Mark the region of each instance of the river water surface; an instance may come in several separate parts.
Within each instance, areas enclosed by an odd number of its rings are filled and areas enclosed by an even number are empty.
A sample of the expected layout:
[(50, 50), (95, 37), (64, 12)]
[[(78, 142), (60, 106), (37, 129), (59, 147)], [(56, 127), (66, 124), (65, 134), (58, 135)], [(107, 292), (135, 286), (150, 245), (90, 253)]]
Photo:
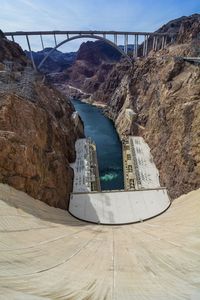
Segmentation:
[(115, 128), (113, 122), (102, 114), (101, 109), (98, 108), (89, 104), (84, 103), (78, 100), (72, 100), (73, 105), (83, 120), (84, 124), (85, 133), (86, 137), (91, 137), (96, 144), (97, 148), (97, 155), (99, 170), (101, 186), (101, 190), (111, 190), (122, 189), (124, 188), (123, 177), (122, 151), (122, 146)]

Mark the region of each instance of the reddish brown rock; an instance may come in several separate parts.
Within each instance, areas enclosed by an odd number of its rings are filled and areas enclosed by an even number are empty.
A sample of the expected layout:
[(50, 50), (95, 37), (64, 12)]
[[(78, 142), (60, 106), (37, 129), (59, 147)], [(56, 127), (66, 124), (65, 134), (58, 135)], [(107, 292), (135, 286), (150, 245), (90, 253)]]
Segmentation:
[(75, 96), (74, 91), (68, 90), (67, 86), (69, 85), (82, 90), (81, 98), (85, 98), (85, 94), (91, 94), (95, 92), (99, 87), (102, 82), (104, 82), (108, 74), (112, 69), (116, 62), (120, 60), (121, 54), (115, 49), (111, 46), (102, 41), (98, 41), (92, 42), (93, 41), (88, 41), (81, 44), (80, 48), (77, 53), (76, 59), (71, 67), (59, 75), (55, 75), (53, 74), (49, 75), (50, 81), (57, 84), (62, 84), (62, 89), (64, 89), (66, 94), (70, 95)]
[(0, 98), (0, 176), (1, 182), (7, 183), (53, 206), (63, 208), (67, 208), (69, 194), (72, 190), (73, 172), (68, 163), (75, 161), (75, 153), (74, 146), (76, 138), (83, 134), (82, 123), (79, 124), (79, 129), (75, 128), (72, 116), (73, 108), (59, 93), (37, 82), (35, 88), (37, 95), (36, 103), (32, 103), (26, 99), (10, 94)]
[(12, 42), (6, 38), (4, 37), (3, 32), (0, 37), (0, 62), (2, 62), (6, 60), (12, 61), (14, 62), (13, 67), (14, 70), (22, 70), (25, 65), (26, 65), (28, 61), (23, 51), (20, 46), (16, 43)]
[(42, 77), (38, 75), (31, 75), (31, 82), (27, 82), (19, 88), (17, 84), (19, 84), (23, 77), (24, 67), (27, 61), (20, 47), (14, 43), (8, 41), (4, 38), (0, 38), (0, 56), (2, 69), (4, 69), (4, 61), (5, 59), (13, 62), (13, 69), (10, 76), (10, 82), (3, 80), (0, 86), (0, 181), (6, 183), (20, 190), (27, 192), (28, 194), (49, 204), (49, 205), (66, 209), (68, 205), (69, 194), (72, 190), (73, 176), (73, 171), (70, 167), (70, 163), (75, 160), (75, 142), (77, 138), (83, 136), (83, 126), (82, 121), (73, 115), (74, 109), (71, 103), (62, 94), (46, 83), (42, 82)]
[[(150, 146), (157, 166), (160, 171), (161, 181), (163, 185), (168, 187), (170, 194), (173, 198), (196, 188), (200, 187), (200, 154), (199, 150), (200, 144), (200, 67), (181, 61), (177, 61), (173, 58), (169, 58), (161, 64), (158, 58), (152, 58), (145, 61), (141, 66), (140, 72), (138, 72), (137, 77), (131, 86), (131, 95), (137, 94), (133, 105), (138, 115), (137, 121), (144, 129), (139, 131), (145, 138)], [(149, 70), (149, 66), (153, 67)]]
[[(156, 164), (160, 172), (161, 181), (162, 185), (167, 187), (172, 198), (179, 196), (192, 190), (200, 187), (200, 64), (195, 64), (184, 61), (181, 56), (199, 56), (199, 38), (197, 33), (200, 22), (199, 14), (188, 18), (185, 17), (177, 20), (177, 25), (174, 19), (168, 26), (179, 31), (176, 43), (168, 46), (165, 50), (155, 53), (151, 52), (147, 58), (141, 58), (136, 61), (133, 66), (126, 69), (124, 73), (122, 70), (126, 67), (124, 63), (116, 66), (107, 77), (106, 81), (93, 96), (95, 100), (100, 99), (107, 103), (105, 113), (114, 120), (117, 129), (120, 135), (132, 134), (144, 136), (150, 147)], [(126, 120), (126, 108), (131, 108), (135, 113), (136, 117), (131, 124)], [(164, 32), (167, 27), (163, 28)]]

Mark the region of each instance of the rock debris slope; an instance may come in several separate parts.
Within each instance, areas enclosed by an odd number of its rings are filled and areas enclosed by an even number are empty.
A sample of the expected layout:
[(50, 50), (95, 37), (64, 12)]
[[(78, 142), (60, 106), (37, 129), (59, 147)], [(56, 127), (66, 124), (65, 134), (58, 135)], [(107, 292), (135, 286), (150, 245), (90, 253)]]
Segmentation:
[(84, 299), (101, 300), (114, 299), (118, 300), (125, 299), (136, 300), (140, 299), (157, 300), (186, 300), (190, 299), (199, 300), (200, 294), (200, 190), (189, 193), (174, 201), (166, 213), (152, 220), (142, 223), (123, 226), (105, 226), (93, 225), (76, 220), (65, 211), (50, 207), (43, 203), (34, 199), (29, 196), (6, 185), (0, 184), (0, 209), (1, 213), (0, 226), (0, 299), (68, 299), (79, 300)]

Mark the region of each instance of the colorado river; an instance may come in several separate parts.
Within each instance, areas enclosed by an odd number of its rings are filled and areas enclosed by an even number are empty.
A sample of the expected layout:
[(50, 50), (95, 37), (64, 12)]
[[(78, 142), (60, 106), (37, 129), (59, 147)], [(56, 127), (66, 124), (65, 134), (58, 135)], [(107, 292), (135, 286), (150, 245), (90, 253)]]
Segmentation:
[(115, 190), (124, 188), (123, 177), (122, 151), (122, 146), (115, 128), (113, 122), (103, 115), (100, 109), (89, 104), (86, 104), (78, 100), (72, 100), (73, 105), (83, 120), (84, 124), (85, 133), (86, 137), (91, 137), (96, 144), (97, 148), (97, 156), (99, 168), (101, 187), (102, 190)]

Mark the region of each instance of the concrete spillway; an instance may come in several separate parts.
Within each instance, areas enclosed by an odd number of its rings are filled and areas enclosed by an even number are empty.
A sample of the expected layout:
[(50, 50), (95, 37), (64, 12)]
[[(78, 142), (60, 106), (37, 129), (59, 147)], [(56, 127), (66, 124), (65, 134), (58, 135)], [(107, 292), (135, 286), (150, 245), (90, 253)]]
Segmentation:
[(90, 224), (76, 220), (65, 211), (50, 207), (41, 202), (35, 200), (23, 193), (1, 184), (0, 191), (0, 299), (71, 299), (75, 300), (86, 299), (98, 300), (109, 299), (128, 299), (133, 300), (144, 299), (149, 300), (200, 299), (200, 190), (195, 191), (174, 201), (171, 206), (164, 214), (145, 222), (131, 225), (119, 226), (103, 226)]
[(142, 221), (153, 217), (165, 211), (170, 205), (170, 201), (166, 189), (161, 188), (159, 189), (154, 189), (135, 191), (114, 191), (98, 193), (99, 192), (89, 193), (80, 193), (72, 194), (70, 199), (69, 212), (74, 216), (82, 220), (102, 224), (106, 224), (115, 225), (131, 223)]

